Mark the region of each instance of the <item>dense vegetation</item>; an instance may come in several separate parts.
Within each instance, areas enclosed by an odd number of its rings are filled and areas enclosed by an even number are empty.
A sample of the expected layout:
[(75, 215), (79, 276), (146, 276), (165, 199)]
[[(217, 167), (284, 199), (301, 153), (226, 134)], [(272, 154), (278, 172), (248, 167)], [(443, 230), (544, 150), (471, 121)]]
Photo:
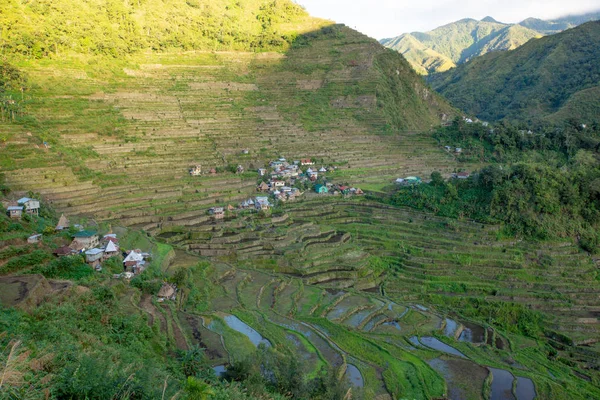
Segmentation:
[(0, 60), (0, 121), (13, 121), (23, 114), (23, 94), (27, 87), (27, 77), (23, 72), (5, 60)]
[(510, 125), (500, 125), (490, 128), (478, 123), (469, 124), (457, 119), (450, 127), (442, 128), (435, 134), (441, 145), (449, 144), (462, 147), (464, 152), (460, 157), (463, 161), (482, 161), (493, 163), (480, 170), (469, 179), (444, 182), (439, 173), (433, 173), (431, 184), (399, 189), (392, 197), (391, 202), (432, 211), (440, 215), (455, 217), (465, 217), (484, 222), (502, 221), (507, 233), (521, 237), (540, 238), (572, 236), (579, 239), (581, 246), (587, 250), (597, 252), (599, 241), (597, 229), (600, 218), (600, 166), (598, 148), (600, 141), (600, 127), (596, 124), (586, 129), (573, 125), (558, 127), (549, 125), (536, 127), (534, 131), (521, 129)]
[(279, 25), (306, 16), (305, 11), (293, 2), (284, 0), (260, 1), (256, 0), (234, 1), (177, 0), (173, 1), (154, 0), (134, 1), (100, 0), (47, 0), (23, 3), (17, 0), (9, 0), (3, 7), (0, 22), (2, 28), (2, 54), (18, 54), (34, 58), (56, 56), (70, 52), (119, 56), (147, 49), (156, 51), (170, 49), (190, 50), (199, 49), (244, 49), (261, 50), (279, 48), (294, 37), (279, 31)]
[(597, 50), (600, 45), (600, 22), (590, 22), (576, 28), (554, 35), (531, 41), (512, 52), (493, 53), (475, 59), (452, 70), (429, 77), (429, 81), (434, 88), (452, 101), (454, 105), (485, 120), (504, 120), (534, 121), (547, 120), (557, 122), (563, 121), (568, 118), (574, 118), (584, 125), (599, 121), (599, 110), (598, 83), (600, 79), (600, 56)]

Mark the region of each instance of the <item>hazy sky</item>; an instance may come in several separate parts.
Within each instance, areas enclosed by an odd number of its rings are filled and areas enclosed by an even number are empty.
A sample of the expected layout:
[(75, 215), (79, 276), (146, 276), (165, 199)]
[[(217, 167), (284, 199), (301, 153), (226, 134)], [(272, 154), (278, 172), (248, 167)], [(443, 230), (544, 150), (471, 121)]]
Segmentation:
[(303, 5), (311, 15), (336, 21), (347, 25), (377, 39), (396, 36), (402, 33), (414, 31), (425, 31), (464, 18), (481, 19), (489, 15), (502, 22), (518, 22), (528, 17), (546, 19), (600, 9), (600, 0), (296, 0), (297, 3)]

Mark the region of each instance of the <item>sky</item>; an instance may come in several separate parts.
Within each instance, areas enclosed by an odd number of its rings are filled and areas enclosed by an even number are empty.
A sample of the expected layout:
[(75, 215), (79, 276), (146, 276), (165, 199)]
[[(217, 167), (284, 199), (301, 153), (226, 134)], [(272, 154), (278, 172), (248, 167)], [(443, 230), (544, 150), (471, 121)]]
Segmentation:
[(530, 17), (549, 19), (571, 14), (578, 14), (600, 9), (600, 0), (294, 0), (299, 4), (304, 6), (311, 15), (332, 20), (348, 26), (377, 39), (393, 37), (406, 32), (427, 31), (448, 23), (465, 18), (481, 19), (489, 15), (501, 22), (515, 23)]

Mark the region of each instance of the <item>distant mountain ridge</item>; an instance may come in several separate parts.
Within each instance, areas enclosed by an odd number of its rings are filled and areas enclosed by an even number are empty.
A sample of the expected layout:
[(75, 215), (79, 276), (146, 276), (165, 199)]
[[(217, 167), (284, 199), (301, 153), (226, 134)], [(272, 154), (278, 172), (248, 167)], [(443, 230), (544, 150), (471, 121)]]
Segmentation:
[(428, 80), (432, 87), (451, 101), (454, 105), (471, 114), (488, 121), (502, 120), (532, 122), (548, 121), (553, 122), (575, 121), (579, 124), (600, 123), (600, 39), (600, 21), (587, 23), (560, 33), (529, 42), (513, 51), (492, 53), (476, 58), (449, 71), (429, 76)]
[(600, 12), (574, 16), (569, 16), (550, 21), (533, 18), (529, 18), (517, 24), (510, 24), (499, 22), (490, 15), (479, 21), (474, 19), (466, 18), (437, 28), (428, 32), (418, 32), (406, 33), (396, 37), (380, 40), (381, 44), (399, 52), (405, 57), (417, 72), (424, 75), (446, 71), (473, 58), (490, 52), (497, 51), (513, 50), (534, 38), (539, 38), (545, 35), (554, 34), (586, 22), (600, 19)]
[(567, 29), (569, 29), (588, 22), (600, 20), (600, 11), (593, 12), (579, 15), (571, 15), (552, 20), (547, 21), (535, 18), (529, 18), (519, 23), (519, 25), (535, 30), (545, 35), (558, 33)]

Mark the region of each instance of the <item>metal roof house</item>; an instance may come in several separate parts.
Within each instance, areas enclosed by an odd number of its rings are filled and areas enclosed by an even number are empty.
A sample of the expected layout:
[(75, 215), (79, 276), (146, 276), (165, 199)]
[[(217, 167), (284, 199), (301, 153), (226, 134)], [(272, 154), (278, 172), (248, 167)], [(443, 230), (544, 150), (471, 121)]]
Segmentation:
[(94, 248), (93, 248), (86, 251), (85, 252), (86, 259), (86, 263), (93, 267), (95, 267), (99, 266), (99, 265), (104, 253), (104, 249)]
[(23, 206), (11, 206), (7, 207), (7, 215), (12, 219), (20, 219), (22, 215), (23, 210)]
[(269, 202), (268, 197), (256, 197), (255, 202), (255, 207), (259, 210), (267, 210), (269, 209), (271, 205)]
[(328, 188), (324, 185), (318, 184), (314, 186), (314, 188), (315, 192), (321, 194), (328, 193)]
[(38, 200), (26, 197), (22, 198), (17, 201), (18, 204), (23, 206), (26, 213), (34, 215), (39, 215), (40, 202)]
[(99, 240), (98, 236), (96, 232), (83, 230), (85, 231), (76, 232), (73, 236), (73, 242), (71, 247), (78, 249), (91, 248), (95, 247), (99, 244)]

